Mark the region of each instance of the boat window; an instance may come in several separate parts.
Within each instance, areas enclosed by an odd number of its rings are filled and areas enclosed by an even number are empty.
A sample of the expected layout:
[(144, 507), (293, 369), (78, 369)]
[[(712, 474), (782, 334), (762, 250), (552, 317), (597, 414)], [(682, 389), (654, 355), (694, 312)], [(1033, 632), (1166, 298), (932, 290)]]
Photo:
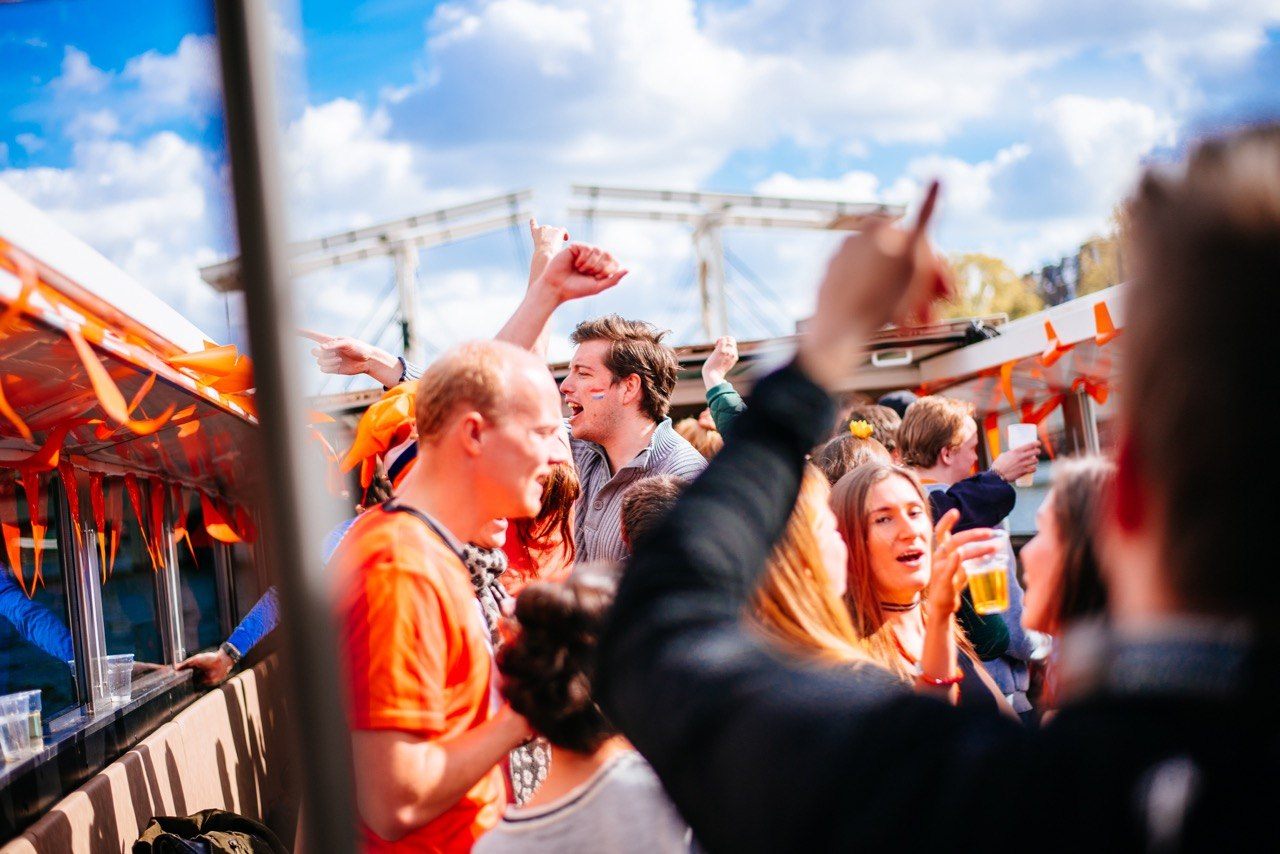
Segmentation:
[[(40, 502), (35, 520), (48, 526), (41, 532), (32, 530), (30, 509), (23, 484), (8, 471), (0, 470), (0, 516), (4, 529), (5, 551), (0, 557), (0, 694), (40, 689), (43, 716), (47, 719), (76, 704), (71, 667), (73, 652), (59, 543), (60, 524), (48, 474), (39, 478)], [(37, 570), (36, 544), (40, 546)]]
[[(133, 498), (126, 489), (118, 548), (113, 566), (109, 564), (102, 590), (103, 612), (108, 655), (134, 653), (135, 662), (161, 663), (163, 659), (161, 640), (157, 618), (156, 580), (153, 562), (148, 550), (148, 539), (144, 538), (133, 504)], [(144, 518), (148, 518), (149, 495), (146, 481), (140, 481), (139, 500)]]
[(236, 616), (237, 621), (245, 616), (253, 607), (269, 586), (259, 570), (253, 545), (241, 542), (234, 544), (230, 548), (237, 611)]
[(214, 542), (205, 529), (198, 494), (190, 490), (183, 490), (178, 494), (183, 510), (175, 520), (175, 546), (177, 554), (183, 618), (184, 646), (188, 654), (217, 645), (223, 640), (219, 617)]

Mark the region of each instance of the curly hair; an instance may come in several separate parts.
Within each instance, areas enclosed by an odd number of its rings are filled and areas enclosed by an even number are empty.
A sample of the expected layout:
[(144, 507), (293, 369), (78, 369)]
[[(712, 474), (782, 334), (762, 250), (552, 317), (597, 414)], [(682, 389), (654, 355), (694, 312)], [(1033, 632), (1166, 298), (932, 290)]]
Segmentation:
[(572, 578), (562, 583), (537, 582), (526, 587), (516, 601), (513, 636), (497, 653), (497, 666), (503, 678), (502, 692), (512, 708), (555, 747), (583, 754), (590, 754), (619, 732), (595, 703), (593, 691), (598, 641), (613, 601), (614, 582), (598, 574)]

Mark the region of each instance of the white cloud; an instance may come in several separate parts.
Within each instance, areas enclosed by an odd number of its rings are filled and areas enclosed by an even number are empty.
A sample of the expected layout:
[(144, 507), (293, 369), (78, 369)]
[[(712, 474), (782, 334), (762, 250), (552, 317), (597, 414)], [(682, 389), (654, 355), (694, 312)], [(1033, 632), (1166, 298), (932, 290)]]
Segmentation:
[(215, 37), (190, 34), (183, 37), (173, 54), (148, 51), (129, 60), (120, 75), (121, 80), (136, 86), (135, 98), (125, 107), (135, 113), (134, 118), (138, 123), (181, 116), (206, 121), (217, 106), (220, 88)]
[(64, 168), (38, 167), (0, 171), (0, 179), (75, 235), (83, 239), (211, 335), (222, 338), (226, 332), (219, 300), (198, 277), (198, 266), (212, 262), (219, 254), (215, 247), (225, 246), (230, 226), (219, 200), (227, 196), (205, 150), (165, 131), (136, 143), (117, 141), (86, 141), (75, 145), (70, 165)]

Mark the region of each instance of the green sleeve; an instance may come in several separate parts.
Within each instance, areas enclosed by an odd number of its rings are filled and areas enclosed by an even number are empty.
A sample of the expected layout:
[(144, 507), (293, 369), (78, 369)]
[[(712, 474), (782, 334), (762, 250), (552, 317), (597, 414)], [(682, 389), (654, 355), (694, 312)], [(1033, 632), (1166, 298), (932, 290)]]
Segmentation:
[(973, 605), (969, 591), (965, 589), (962, 594), (961, 606), (957, 614), (957, 619), (972, 643), (979, 658), (983, 661), (988, 661), (998, 658), (1008, 650), (1010, 643), (1009, 629), (1002, 616), (998, 613), (984, 616), (977, 613)]
[(728, 428), (739, 415), (746, 410), (746, 405), (742, 398), (728, 381), (723, 381), (707, 390), (706, 395), (707, 403), (718, 432), (725, 435)]

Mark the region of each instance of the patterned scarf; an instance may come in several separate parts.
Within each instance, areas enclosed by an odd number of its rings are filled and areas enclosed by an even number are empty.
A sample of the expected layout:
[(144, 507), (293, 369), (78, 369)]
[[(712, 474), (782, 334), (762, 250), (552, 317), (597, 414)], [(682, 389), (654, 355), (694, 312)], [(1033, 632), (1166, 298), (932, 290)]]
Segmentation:
[[(507, 570), (507, 557), (501, 549), (487, 550), (468, 544), (462, 548), (462, 558), (470, 573), (471, 579), (495, 652), (501, 644), (500, 624), (503, 616), (503, 603), (512, 600), (499, 579)], [(546, 777), (551, 760), (549, 743), (542, 739), (537, 739), (510, 752), (508, 764), (513, 795), (517, 804), (522, 804), (528, 800)]]

